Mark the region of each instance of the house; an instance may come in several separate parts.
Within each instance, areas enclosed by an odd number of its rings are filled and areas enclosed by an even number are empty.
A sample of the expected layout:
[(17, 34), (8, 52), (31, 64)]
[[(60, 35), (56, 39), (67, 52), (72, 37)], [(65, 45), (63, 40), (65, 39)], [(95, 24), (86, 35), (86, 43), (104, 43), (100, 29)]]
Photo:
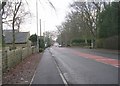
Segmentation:
[[(21, 48), (31, 46), (31, 42), (29, 41), (30, 33), (28, 32), (21, 32), (15, 31), (15, 47), (18, 48), (23, 47)], [(12, 46), (13, 36), (13, 32), (9, 30), (7, 32), (7, 30), (3, 32), (4, 36), (5, 46), (10, 48)]]

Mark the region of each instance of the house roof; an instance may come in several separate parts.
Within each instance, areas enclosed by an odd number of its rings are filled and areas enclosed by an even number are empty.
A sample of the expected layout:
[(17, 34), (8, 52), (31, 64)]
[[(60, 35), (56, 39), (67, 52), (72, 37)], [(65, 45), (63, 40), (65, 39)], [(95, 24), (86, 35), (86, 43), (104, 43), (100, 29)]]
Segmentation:
[[(18, 44), (26, 43), (28, 40), (30, 36), (29, 32), (15, 32), (15, 43)], [(5, 43), (9, 44), (12, 43), (13, 39), (13, 33), (10, 31), (5, 31), (4, 33), (5, 39)]]

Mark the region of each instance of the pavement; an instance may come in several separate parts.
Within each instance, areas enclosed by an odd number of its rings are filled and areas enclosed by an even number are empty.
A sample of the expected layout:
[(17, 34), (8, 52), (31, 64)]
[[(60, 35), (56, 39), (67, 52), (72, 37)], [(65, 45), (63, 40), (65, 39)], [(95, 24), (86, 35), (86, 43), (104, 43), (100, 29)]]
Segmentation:
[(49, 51), (49, 49), (46, 49), (40, 62), (38, 66), (35, 74), (32, 81), (31, 82), (31, 86), (35, 84), (64, 84), (61, 77), (60, 78), (60, 74), (56, 66), (53, 58)]

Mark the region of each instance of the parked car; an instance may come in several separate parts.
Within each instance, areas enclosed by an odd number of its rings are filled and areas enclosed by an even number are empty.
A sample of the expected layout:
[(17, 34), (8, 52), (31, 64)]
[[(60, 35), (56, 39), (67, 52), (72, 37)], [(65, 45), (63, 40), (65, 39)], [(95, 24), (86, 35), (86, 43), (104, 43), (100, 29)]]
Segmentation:
[(59, 45), (59, 47), (62, 47), (62, 45)]

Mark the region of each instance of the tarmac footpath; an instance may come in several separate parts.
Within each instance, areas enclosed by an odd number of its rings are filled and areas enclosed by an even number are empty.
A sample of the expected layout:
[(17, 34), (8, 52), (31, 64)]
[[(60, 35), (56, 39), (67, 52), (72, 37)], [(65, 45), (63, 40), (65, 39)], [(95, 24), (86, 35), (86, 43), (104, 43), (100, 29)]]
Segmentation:
[(59, 72), (53, 58), (50, 52), (49, 53), (49, 49), (46, 49), (43, 54), (43, 57), (41, 59), (40, 63), (39, 63), (36, 71), (31, 82), (30, 86), (32, 86), (38, 84), (60, 84), (64, 86), (64, 84)]

